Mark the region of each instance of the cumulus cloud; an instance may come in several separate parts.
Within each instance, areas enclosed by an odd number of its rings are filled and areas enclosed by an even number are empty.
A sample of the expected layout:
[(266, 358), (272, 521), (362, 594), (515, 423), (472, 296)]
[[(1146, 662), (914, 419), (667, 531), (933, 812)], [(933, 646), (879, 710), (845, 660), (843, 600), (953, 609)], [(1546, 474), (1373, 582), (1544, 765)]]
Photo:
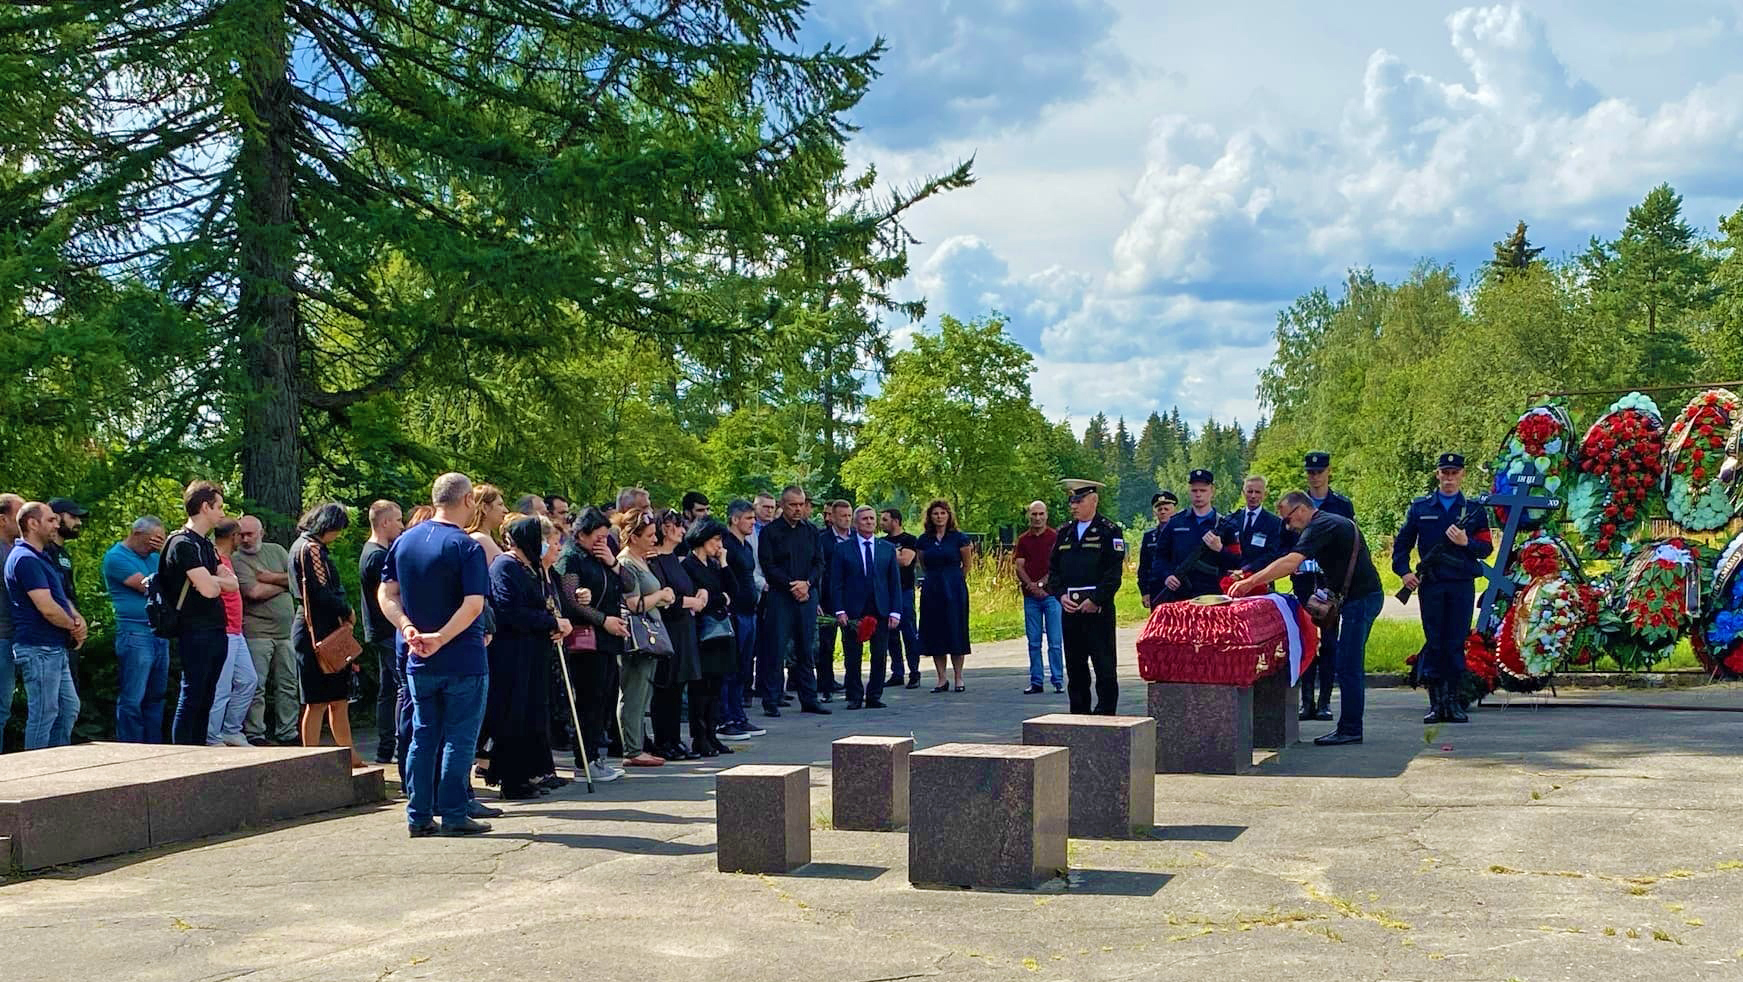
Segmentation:
[(879, 143), (897, 150), (930, 143), (942, 137), (958, 138), (991, 132), (1033, 120), (1045, 107), (1086, 96), (1097, 79), (1121, 72), (1122, 64), (1106, 42), (1117, 13), (1105, 0), (864, 0), (814, 6), (807, 24), (825, 38), (862, 45), (882, 36), (890, 49), (879, 67), (884, 73), (854, 114), (856, 121), (876, 132)]

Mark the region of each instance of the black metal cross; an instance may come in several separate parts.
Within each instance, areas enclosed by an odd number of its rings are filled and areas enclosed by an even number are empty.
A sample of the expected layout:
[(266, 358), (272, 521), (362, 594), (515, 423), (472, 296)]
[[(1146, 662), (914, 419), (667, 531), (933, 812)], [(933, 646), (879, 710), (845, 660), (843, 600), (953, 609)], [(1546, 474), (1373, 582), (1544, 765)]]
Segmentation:
[(1493, 564), (1483, 564), (1488, 584), (1482, 596), (1476, 625), (1478, 632), (1492, 636), (1491, 616), (1495, 601), (1501, 597), (1512, 597), (1517, 587), (1506, 572), (1517, 534), (1528, 509), (1552, 509), (1561, 507), (1561, 500), (1533, 493), (1545, 483), (1533, 463), (1527, 460), (1522, 470), (1511, 482), (1505, 491), (1485, 496), (1481, 502), (1491, 508), (1507, 508), (1507, 517), (1500, 542), (1493, 556)]

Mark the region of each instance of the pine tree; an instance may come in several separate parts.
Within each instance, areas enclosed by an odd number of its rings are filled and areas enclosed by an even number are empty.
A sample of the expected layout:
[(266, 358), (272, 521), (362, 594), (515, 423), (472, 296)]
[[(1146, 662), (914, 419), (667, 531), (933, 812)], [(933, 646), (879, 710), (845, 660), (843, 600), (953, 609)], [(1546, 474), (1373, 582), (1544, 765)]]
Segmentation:
[(1489, 272), (1494, 275), (1503, 277), (1530, 267), (1544, 251), (1543, 247), (1532, 246), (1528, 240), (1526, 223), (1521, 219), (1508, 237), (1494, 243), (1494, 256), (1487, 265)]

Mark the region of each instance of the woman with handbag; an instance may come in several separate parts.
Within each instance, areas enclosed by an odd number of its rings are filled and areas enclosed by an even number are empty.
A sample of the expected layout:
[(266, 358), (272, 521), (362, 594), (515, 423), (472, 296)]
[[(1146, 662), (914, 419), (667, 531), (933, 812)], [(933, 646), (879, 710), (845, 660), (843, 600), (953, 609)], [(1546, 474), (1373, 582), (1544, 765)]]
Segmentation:
[(701, 678), (701, 672), (696, 618), (711, 598), (690, 577), (676, 551), (685, 534), (683, 520), (678, 512), (667, 509), (658, 514), (656, 548), (649, 565), (661, 584), (674, 592), (678, 602), (661, 609), (660, 615), (671, 637), (674, 654), (655, 676), (651, 715), (656, 754), (671, 759), (695, 760), (704, 756), (701, 749), (687, 745), (681, 740), (680, 727), (683, 700), (687, 686)]
[(351, 674), (359, 669), (355, 661), (362, 649), (353, 632), (354, 614), (346, 599), (345, 590), (328, 549), (350, 522), (345, 507), (331, 501), (311, 509), (298, 523), (299, 536), (290, 548), (290, 589), (301, 610), (292, 623), (293, 646), (299, 655), (302, 702), (300, 729), (303, 746), (320, 746), (323, 720), (328, 721), (336, 744), (351, 750), (352, 768), (364, 767), (364, 761), (353, 749), (348, 713)]
[(488, 651), (490, 672), (486, 717), (492, 738), (490, 770), (504, 800), (528, 800), (541, 792), (540, 779), (555, 772), (549, 740), (549, 673), (553, 641), (569, 634), (571, 623), (553, 613), (546, 592), (546, 572), (556, 559), (557, 530), (547, 520), (537, 516), (519, 517), (509, 524), (506, 537), (511, 549), (498, 556), (489, 567), (490, 599), (497, 616), (498, 631)]
[(717, 522), (706, 520), (697, 524), (685, 537), (688, 553), (682, 562), (683, 568), (707, 600), (697, 615), (700, 678), (689, 684), (688, 695), (691, 748), (704, 757), (735, 753), (716, 734), (722, 720), (721, 698), (724, 679), (737, 670), (738, 658), (729, 586), (732, 575), (725, 565), (727, 529)]
[(676, 593), (659, 582), (649, 565), (656, 549), (657, 523), (652, 510), (633, 506), (618, 515), (617, 526), (623, 546), (617, 558), (628, 630), (621, 665), (621, 695), (619, 703), (619, 727), (625, 766), (648, 767), (661, 766), (666, 759), (651, 752), (645, 717), (650, 706), (653, 678), (661, 660), (671, 658), (673, 648), (658, 611), (677, 602)]
[[(574, 686), (581, 741), (593, 756), (590, 768), (594, 782), (609, 782), (621, 777), (623, 773), (605, 760), (614, 728), (609, 722), (609, 708), (614, 702), (618, 658), (623, 654), (623, 638), (629, 632), (623, 617), (623, 595), (616, 567), (617, 561), (606, 543), (611, 524), (600, 509), (589, 506), (577, 515), (569, 542), (563, 549), (554, 568), (558, 581), (557, 598), (562, 611), (575, 627), (563, 642), (563, 656)], [(579, 744), (571, 749), (577, 756), (584, 752)]]

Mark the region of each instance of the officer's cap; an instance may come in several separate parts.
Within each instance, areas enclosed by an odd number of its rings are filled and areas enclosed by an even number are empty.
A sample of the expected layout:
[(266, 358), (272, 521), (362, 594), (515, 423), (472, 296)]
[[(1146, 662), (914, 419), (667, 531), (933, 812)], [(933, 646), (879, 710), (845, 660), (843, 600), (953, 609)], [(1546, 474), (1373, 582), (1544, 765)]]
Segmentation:
[(1214, 478), (1212, 472), (1206, 469), (1194, 469), (1189, 473), (1188, 480), (1189, 485), (1200, 484), (1214, 484)]
[(1438, 469), (1464, 469), (1465, 465), (1465, 459), (1460, 453), (1442, 453), (1438, 459)]
[(1177, 505), (1179, 499), (1175, 492), (1165, 489), (1158, 492), (1152, 496), (1151, 504), (1153, 508), (1157, 505), (1164, 502)]
[(1100, 482), (1083, 479), (1063, 479), (1060, 483), (1071, 500), (1078, 500), (1092, 492), (1098, 492), (1104, 485)]
[(1320, 451), (1306, 453), (1304, 460), (1304, 471), (1315, 471), (1329, 469), (1331, 458), (1329, 453)]

